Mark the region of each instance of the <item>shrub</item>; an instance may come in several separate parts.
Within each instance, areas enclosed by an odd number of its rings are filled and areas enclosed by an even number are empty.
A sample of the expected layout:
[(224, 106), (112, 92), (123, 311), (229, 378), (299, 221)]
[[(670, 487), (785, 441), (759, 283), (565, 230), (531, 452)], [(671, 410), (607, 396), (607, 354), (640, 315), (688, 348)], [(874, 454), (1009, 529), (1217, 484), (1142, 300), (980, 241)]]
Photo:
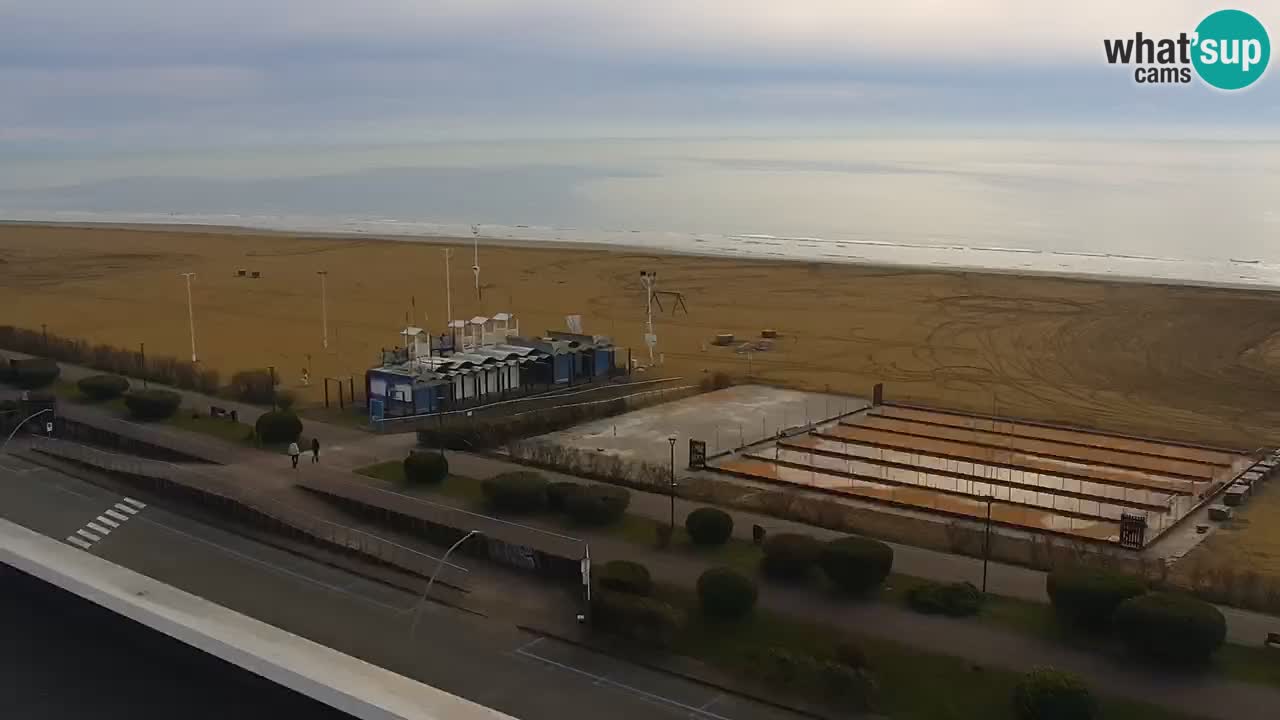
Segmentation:
[(775, 578), (793, 580), (801, 579), (807, 576), (818, 558), (822, 547), (817, 540), (808, 535), (789, 533), (781, 533), (767, 538), (763, 546), (762, 568), (767, 575)]
[(442, 482), (448, 475), (449, 467), (446, 457), (440, 452), (421, 452), (413, 451), (403, 460), (403, 468), (406, 481), (415, 484), (436, 484)]
[(94, 401), (100, 402), (114, 399), (123, 395), (130, 387), (129, 381), (123, 377), (111, 375), (96, 375), (83, 378), (77, 383), (80, 392), (86, 397)]
[(178, 409), (181, 403), (181, 396), (172, 391), (157, 389), (145, 389), (132, 391), (125, 395), (125, 403), (132, 416), (140, 420), (162, 420), (171, 417)]
[(29, 389), (43, 388), (54, 382), (60, 376), (60, 368), (55, 361), (43, 358), (31, 358), (11, 361), (8, 376), (8, 381), (20, 388)]
[(640, 563), (620, 560), (605, 563), (601, 568), (597, 577), (599, 585), (606, 590), (640, 596), (649, 596), (654, 585), (647, 567)]
[(685, 527), (692, 542), (697, 545), (712, 546), (723, 545), (731, 536), (734, 524), (732, 516), (726, 512), (717, 508), (703, 507), (694, 510), (687, 515), (685, 522)]
[(566, 498), (584, 486), (579, 483), (564, 481), (557, 481), (549, 484), (547, 490), (547, 501), (549, 509), (556, 512), (563, 512), (566, 508)]
[(274, 402), (278, 409), (284, 411), (288, 411), (292, 409), (296, 403), (296, 396), (291, 392), (286, 390), (276, 391)]
[(1186, 595), (1164, 592), (1153, 592), (1126, 600), (1117, 607), (1113, 619), (1113, 627), (1131, 649), (1150, 658), (1175, 663), (1196, 663), (1206, 661), (1225, 639), (1226, 625), (1222, 613), (1213, 605)]
[(829, 541), (822, 546), (818, 560), (824, 572), (834, 585), (847, 592), (865, 592), (881, 584), (889, 574), (893, 560), (893, 549), (883, 542), (859, 536), (850, 536)]
[(972, 584), (967, 582), (949, 583), (926, 582), (910, 589), (907, 594), (907, 603), (913, 609), (924, 614), (939, 614), (958, 617), (974, 615), (980, 610), (983, 600), (982, 593)]
[(531, 513), (540, 511), (546, 508), (548, 483), (541, 474), (527, 471), (516, 471), (498, 475), (482, 481), (482, 492), (488, 504), (495, 510), (517, 513)]
[(262, 414), (255, 423), (255, 431), (260, 442), (268, 444), (287, 443), (297, 442), (303, 430), (303, 423), (294, 413), (282, 411), (270, 411)]
[(638, 646), (654, 649), (665, 649), (670, 647), (682, 623), (682, 618), (679, 612), (669, 604), (652, 598), (602, 589), (597, 589), (592, 596), (593, 627), (621, 638)]
[(757, 600), (757, 588), (751, 580), (729, 568), (714, 568), (704, 572), (697, 581), (697, 590), (703, 612), (712, 617), (733, 619), (741, 617), (751, 612)]
[(1146, 590), (1146, 583), (1142, 578), (1100, 568), (1074, 566), (1054, 570), (1047, 575), (1046, 589), (1055, 610), (1060, 616), (1070, 621), (1094, 628), (1105, 626), (1110, 620), (1116, 608), (1125, 600), (1143, 594)]
[(1092, 720), (1098, 716), (1097, 704), (1086, 685), (1076, 675), (1047, 668), (1038, 668), (1022, 676), (1015, 686), (1013, 696), (1014, 717), (1018, 720)]
[(263, 405), (271, 405), (274, 394), (274, 383), (270, 372), (263, 370), (249, 370), (235, 373), (232, 377), (229, 386), (229, 391), (234, 398), (245, 402)]
[(630, 501), (630, 492), (625, 489), (604, 485), (591, 485), (582, 487), (564, 497), (565, 511), (572, 520), (582, 525), (605, 525), (614, 523), (622, 517)]

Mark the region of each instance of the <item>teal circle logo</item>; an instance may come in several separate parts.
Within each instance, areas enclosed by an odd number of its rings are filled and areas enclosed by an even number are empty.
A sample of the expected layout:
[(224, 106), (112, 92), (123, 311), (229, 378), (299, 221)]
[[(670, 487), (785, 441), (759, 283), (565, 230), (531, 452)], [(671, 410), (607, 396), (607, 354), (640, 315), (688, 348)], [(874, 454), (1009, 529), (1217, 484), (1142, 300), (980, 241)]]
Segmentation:
[(1270, 43), (1265, 27), (1252, 15), (1243, 11), (1231, 9), (1216, 11), (1203, 19), (1196, 28), (1196, 37), (1192, 60), (1198, 74), (1210, 86), (1224, 90), (1240, 90), (1256, 82), (1265, 72), (1270, 57)]

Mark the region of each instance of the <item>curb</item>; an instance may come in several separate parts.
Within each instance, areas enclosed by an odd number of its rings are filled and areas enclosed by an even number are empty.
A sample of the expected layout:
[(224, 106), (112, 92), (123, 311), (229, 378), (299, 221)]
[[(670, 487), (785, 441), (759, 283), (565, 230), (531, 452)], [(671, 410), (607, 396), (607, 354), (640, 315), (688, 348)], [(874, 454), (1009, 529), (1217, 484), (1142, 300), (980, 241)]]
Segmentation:
[(726, 694), (747, 699), (756, 703), (816, 720), (847, 720), (850, 716), (869, 719), (883, 717), (870, 714), (863, 714), (839, 716), (816, 708), (789, 703), (770, 698), (736, 687), (731, 687), (721, 682), (671, 668), (657, 663), (620, 655), (596, 644), (567, 636), (565, 634), (518, 622), (517, 629), (601, 654), (656, 672), (698, 684)]

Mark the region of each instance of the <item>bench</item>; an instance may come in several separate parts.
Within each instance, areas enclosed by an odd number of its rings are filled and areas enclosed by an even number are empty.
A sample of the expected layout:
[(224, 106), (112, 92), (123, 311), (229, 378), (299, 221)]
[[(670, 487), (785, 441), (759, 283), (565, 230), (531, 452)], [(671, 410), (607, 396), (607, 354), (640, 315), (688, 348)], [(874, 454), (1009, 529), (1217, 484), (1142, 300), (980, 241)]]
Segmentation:
[(1280, 632), (1268, 632), (1264, 644), (1267, 647), (1280, 648)]
[(227, 411), (227, 409), (217, 406), (210, 406), (209, 414), (211, 418), (226, 418), (233, 422), (238, 422), (238, 411), (234, 410)]

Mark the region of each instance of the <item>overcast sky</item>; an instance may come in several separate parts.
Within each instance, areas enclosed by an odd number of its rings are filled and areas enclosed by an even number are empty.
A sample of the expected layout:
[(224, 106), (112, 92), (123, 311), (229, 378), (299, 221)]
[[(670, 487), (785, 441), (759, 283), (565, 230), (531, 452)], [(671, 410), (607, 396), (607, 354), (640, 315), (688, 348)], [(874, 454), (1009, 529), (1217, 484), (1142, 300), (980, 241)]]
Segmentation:
[[(0, 150), (19, 151), (53, 147), (206, 146), (264, 142), (379, 143), (445, 138), (475, 138), (832, 133), (870, 128), (1096, 127), (1214, 126), (1232, 132), (1280, 125), (1280, 81), (1275, 70), (1249, 91), (1226, 96), (1201, 86), (1136, 86), (1130, 70), (1105, 65), (1102, 38), (1190, 31), (1206, 13), (1231, 5), (1192, 0), (444, 0), (0, 0)], [(1280, 31), (1280, 3), (1238, 0), (1276, 34)]]

